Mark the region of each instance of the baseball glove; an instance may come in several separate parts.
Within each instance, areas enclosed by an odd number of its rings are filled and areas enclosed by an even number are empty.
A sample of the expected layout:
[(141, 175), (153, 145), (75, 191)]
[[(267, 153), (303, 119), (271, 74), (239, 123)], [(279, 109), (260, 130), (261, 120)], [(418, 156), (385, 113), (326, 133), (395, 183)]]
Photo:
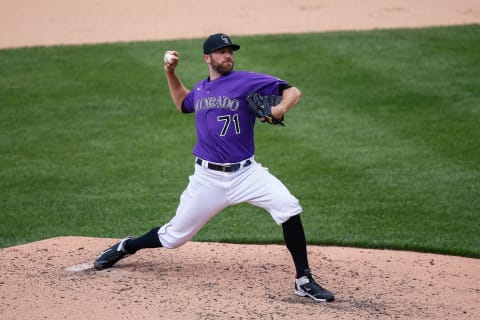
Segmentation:
[(272, 95), (268, 96), (263, 96), (257, 93), (250, 93), (246, 99), (249, 104), (249, 108), (256, 116), (256, 117), (260, 118), (262, 122), (266, 122), (273, 125), (277, 125), (286, 126), (283, 122), (284, 118), (282, 115), (282, 119), (278, 119), (274, 118), (271, 112), (271, 108), (279, 104), (282, 98), (281, 96)]

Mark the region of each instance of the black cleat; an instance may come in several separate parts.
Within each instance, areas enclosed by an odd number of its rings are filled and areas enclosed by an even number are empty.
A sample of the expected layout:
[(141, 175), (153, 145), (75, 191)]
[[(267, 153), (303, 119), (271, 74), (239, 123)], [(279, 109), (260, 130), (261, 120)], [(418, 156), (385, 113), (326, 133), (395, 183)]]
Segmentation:
[(316, 283), (309, 269), (307, 269), (304, 276), (300, 278), (295, 280), (295, 294), (302, 297), (308, 296), (309, 297), (316, 301), (323, 302), (331, 302), (335, 300), (333, 294)]
[(112, 267), (116, 263), (120, 260), (130, 255), (125, 251), (124, 247), (127, 240), (132, 239), (132, 237), (126, 237), (118, 243), (102, 252), (95, 261), (94, 264), (95, 269), (100, 270)]

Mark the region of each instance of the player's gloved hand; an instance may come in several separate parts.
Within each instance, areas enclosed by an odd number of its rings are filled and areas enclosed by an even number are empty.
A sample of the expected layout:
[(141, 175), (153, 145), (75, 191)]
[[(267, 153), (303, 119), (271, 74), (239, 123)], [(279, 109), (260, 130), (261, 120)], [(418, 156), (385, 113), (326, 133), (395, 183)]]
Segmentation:
[(282, 122), (284, 119), (283, 115), (281, 119), (277, 119), (272, 115), (271, 108), (277, 105), (281, 102), (282, 96), (271, 95), (267, 96), (263, 96), (257, 93), (250, 93), (246, 99), (249, 104), (249, 108), (262, 122), (266, 122), (273, 125), (280, 125), (284, 126), (286, 125)]

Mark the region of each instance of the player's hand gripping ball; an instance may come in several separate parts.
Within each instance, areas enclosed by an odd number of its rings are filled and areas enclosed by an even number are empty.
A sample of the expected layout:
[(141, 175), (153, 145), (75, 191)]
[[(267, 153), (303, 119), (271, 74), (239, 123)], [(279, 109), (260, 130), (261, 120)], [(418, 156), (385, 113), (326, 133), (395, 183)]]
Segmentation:
[(274, 95), (267, 96), (263, 96), (257, 93), (250, 93), (246, 99), (249, 104), (249, 108), (262, 122), (266, 122), (273, 125), (277, 125), (286, 126), (283, 122), (284, 118), (282, 115), (282, 119), (278, 119), (274, 118), (271, 112), (271, 108), (277, 105), (281, 102), (282, 97)]
[(176, 57), (172, 53), (166, 52), (164, 55), (164, 62), (171, 65), (172, 64), (173, 64)]

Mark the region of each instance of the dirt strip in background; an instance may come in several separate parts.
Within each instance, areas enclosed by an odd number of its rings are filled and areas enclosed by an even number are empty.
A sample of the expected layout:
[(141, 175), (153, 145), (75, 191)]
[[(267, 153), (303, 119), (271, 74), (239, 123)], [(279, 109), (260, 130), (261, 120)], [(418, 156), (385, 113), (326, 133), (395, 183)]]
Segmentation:
[(207, 35), (221, 31), (233, 35), (243, 35), (285, 33), (296, 33), (338, 30), (360, 30), (382, 28), (415, 27), (480, 23), (480, 0), (294, 0), (254, 0), (226, 1), (212, 0), (208, 1), (186, 0), (165, 1), (151, 0), (132, 1), (128, 0), (0, 0), (0, 48), (40, 45), (71, 44), (189, 38), (203, 38)]

